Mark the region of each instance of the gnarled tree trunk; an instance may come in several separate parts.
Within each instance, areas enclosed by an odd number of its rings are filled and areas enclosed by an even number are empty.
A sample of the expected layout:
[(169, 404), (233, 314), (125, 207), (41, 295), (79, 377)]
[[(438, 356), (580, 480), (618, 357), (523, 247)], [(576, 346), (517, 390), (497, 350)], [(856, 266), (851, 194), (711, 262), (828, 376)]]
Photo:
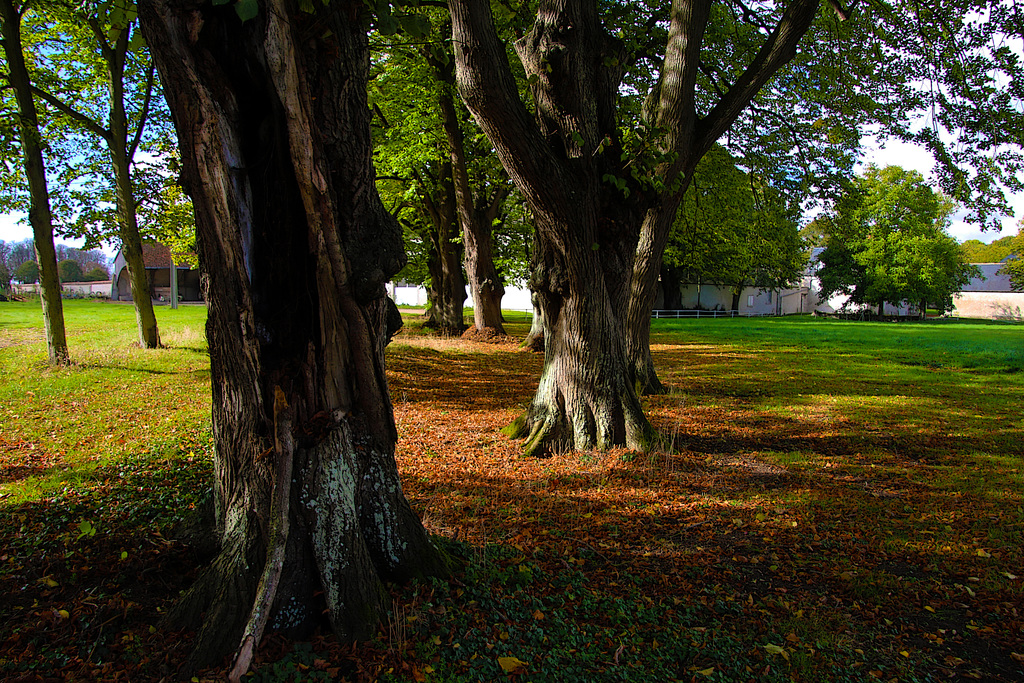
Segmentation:
[(369, 637), (382, 610), (382, 582), (445, 572), (443, 561), (403, 495), (394, 458), (396, 431), (384, 373), (387, 306), (384, 284), (405, 263), (400, 231), (375, 191), (366, 90), (369, 65), (366, 37), (358, 6), (334, 3), (308, 14), (287, 0), (270, 0), (254, 19), (241, 23), (232, 5), (197, 5), (187, 0), (144, 0), (138, 4), (143, 27), (158, 64), (178, 133), (186, 185), (196, 209), (199, 248), (206, 273), (215, 441), (215, 498), (223, 550), (170, 615), (174, 623), (201, 627), (191, 665), (213, 662), (241, 644), (237, 676), (264, 627), (292, 634), (306, 633), (326, 618), (341, 639)]
[[(557, 401), (586, 394), (574, 385), (581, 381), (597, 382), (592, 394), (605, 397), (615, 396), (624, 382), (630, 386), (615, 409), (590, 402), (590, 407), (611, 410), (611, 421), (633, 421), (634, 381), (649, 389), (657, 382), (650, 359), (649, 324), (663, 252), (676, 209), (697, 163), (749, 103), (770, 77), (796, 54), (796, 45), (812, 23), (819, 0), (792, 0), (745, 69), (716, 101), (699, 105), (706, 115), (699, 115), (696, 95), (702, 47), (714, 0), (674, 0), (661, 73), (648, 118), (662, 132), (656, 143), (662, 158), (653, 170), (660, 183), (636, 182), (622, 148), (616, 123), (617, 99), (626, 49), (603, 30), (595, 0), (540, 0), (533, 29), (515, 46), (531, 84), (537, 117), (524, 108), (486, 4), (469, 0), (450, 0), (458, 89), (536, 217), (545, 272), (534, 275), (547, 327), (548, 363), (528, 419), (531, 449), (537, 442), (536, 426), (541, 417), (552, 442), (569, 448), (604, 443), (595, 416)], [(631, 445), (629, 428), (613, 433), (611, 445)], [(642, 415), (633, 426), (636, 434), (649, 432)], [(581, 312), (586, 308), (605, 318), (599, 323)], [(593, 339), (594, 334), (613, 335), (614, 341)]]
[[(602, 32), (594, 4), (569, 1), (543, 5), (533, 30), (515, 45), (528, 75), (535, 78), (536, 124), (522, 106), (505, 70), (504, 48), (496, 38), (487, 13), (459, 2), (452, 5), (458, 82), (463, 98), (496, 149), (501, 161), (530, 204), (537, 224), (537, 246), (531, 288), (538, 297), (545, 327), (545, 364), (538, 390), (527, 413), (505, 431), (526, 438), (526, 453), (538, 454), (550, 450), (608, 448), (619, 445), (646, 449), (653, 432), (639, 405), (625, 350), (622, 322), (628, 291), (629, 266), (636, 239), (634, 208), (616, 201), (617, 189), (603, 180), (608, 173), (615, 173), (621, 156), (612, 105), (618, 80), (607, 68), (617, 45)], [(606, 153), (594, 153), (599, 144)]]

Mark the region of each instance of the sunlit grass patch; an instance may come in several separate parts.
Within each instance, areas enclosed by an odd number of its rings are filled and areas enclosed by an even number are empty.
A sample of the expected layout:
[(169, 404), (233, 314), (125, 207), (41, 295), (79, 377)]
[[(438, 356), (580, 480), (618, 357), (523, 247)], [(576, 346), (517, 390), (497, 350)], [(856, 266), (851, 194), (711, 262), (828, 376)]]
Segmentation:
[[(299, 647), (268, 639), (256, 681), (337, 670), (349, 680), (666, 680), (943, 680), (969, 674), (1006, 682), (1018, 675), (1024, 556), (1024, 421), (1024, 373), (1015, 372), (1009, 346), (1024, 347), (1024, 325), (862, 325), (806, 319), (655, 323), (653, 357), (670, 394), (643, 398), (645, 410), (662, 436), (650, 454), (619, 449), (524, 459), (518, 442), (499, 434), (530, 402), (544, 358), (517, 350), (514, 340), (480, 345), (402, 333), (386, 352), (398, 434), (397, 459), (407, 497), (440, 543), (461, 560), (453, 580), (389, 587), (395, 609), (376, 639), (352, 649), (321, 633)], [(65, 370), (46, 368), (37, 307), (0, 308), (0, 471), (14, 475), (0, 484), (0, 508), (19, 520), (0, 556), (0, 578), (25, 608), (0, 629), (0, 675), (18, 674), (24, 646), (10, 638), (17, 628), (54, 653), (33, 663), (57, 679), (77, 654), (74, 628), (117, 655), (155, 636), (148, 629), (197, 565), (185, 547), (161, 535), (182, 511), (210, 494), (209, 370), (202, 309), (157, 309), (165, 349), (137, 349), (132, 307), (78, 301), (67, 307), (73, 365)], [(154, 594), (109, 614), (82, 604), (98, 594), (113, 600), (108, 583), (123, 595), (152, 584)], [(71, 621), (33, 614), (32, 601), (70, 605)], [(177, 653), (188, 637), (145, 645), (154, 660)], [(507, 675), (497, 657), (515, 657), (527, 666)], [(110, 670), (133, 678), (137, 672), (124, 656)], [(525, 334), (526, 316), (509, 316), (511, 328)], [(97, 534), (78, 539), (83, 521)], [(49, 542), (58, 555), (35, 550)]]

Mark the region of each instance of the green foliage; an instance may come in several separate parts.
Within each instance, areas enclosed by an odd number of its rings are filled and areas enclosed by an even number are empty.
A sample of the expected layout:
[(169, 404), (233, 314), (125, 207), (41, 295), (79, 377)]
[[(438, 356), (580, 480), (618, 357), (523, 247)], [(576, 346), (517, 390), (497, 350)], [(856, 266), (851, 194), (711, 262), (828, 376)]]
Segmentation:
[[(446, 97), (455, 109), (467, 159), (470, 188), (476, 202), (475, 211), (484, 212), (490, 200), (509, 186), (509, 181), (490, 144), (468, 114), (454, 88), (454, 59), (443, 39), (448, 28), (445, 14), (422, 8), (419, 13), (404, 19), (397, 12), (394, 19), (403, 27), (417, 16), (418, 31), (430, 31), (438, 42), (409, 42), (380, 31), (372, 36), (374, 78), (370, 82), (370, 101), (374, 114), (374, 160), (378, 177), (378, 190), (384, 202), (403, 226), (408, 264), (394, 279), (422, 285), (431, 283), (430, 262), (438, 252), (439, 240), (462, 241), (457, 227), (451, 236), (442, 235), (446, 230), (441, 226), (455, 222), (452, 156), (439, 101)], [(521, 197), (514, 193), (505, 199), (492, 226), (494, 262), (505, 284), (524, 282), (528, 273), (527, 245), (532, 235), (532, 224)]]
[(24, 262), (16, 268), (12, 278), (24, 284), (38, 283), (39, 271), (38, 264), (34, 260)]
[(10, 289), (10, 285), (12, 278), (12, 274), (6, 263), (0, 260), (0, 290), (5, 292)]
[(798, 232), (797, 207), (787, 205), (778, 192), (739, 168), (736, 159), (723, 147), (715, 146), (700, 163), (689, 188), (683, 198), (663, 260), (666, 267), (677, 269), (688, 280), (729, 285), (738, 293), (745, 286), (772, 288), (785, 286), (799, 277), (806, 263), (807, 256)]
[(103, 281), (109, 279), (110, 275), (106, 268), (101, 266), (97, 266), (83, 274), (83, 281)]
[(819, 274), (824, 297), (839, 293), (848, 294), (852, 303), (864, 304), (932, 302), (940, 308), (948, 308), (953, 294), (961, 289), (978, 271), (966, 262), (964, 253), (945, 230), (954, 206), (948, 198), (932, 190), (918, 173), (891, 166), (881, 169), (871, 166), (853, 185), (830, 217), (826, 248), (819, 258), (822, 264)]
[(1024, 291), (1024, 229), (1017, 236), (1012, 239), (1011, 245), (1013, 257), (1008, 260), (998, 273), (1008, 275), (1011, 280), (1011, 285), (1014, 291)]
[(83, 281), (84, 275), (81, 268), (78, 263), (69, 259), (58, 262), (58, 272), (61, 283), (70, 282), (78, 282)]
[[(71, 6), (55, 4), (33, 5), (23, 14), (25, 48), (33, 85), (38, 89), (37, 103), (41, 113), (41, 135), (46, 146), (49, 190), (57, 234), (85, 239), (90, 248), (104, 243), (119, 244), (121, 223), (126, 219), (116, 208), (125, 201), (118, 198), (111, 147), (120, 149), (130, 165), (133, 205), (126, 210), (133, 213), (137, 205), (152, 201), (170, 174), (166, 164), (173, 130), (165, 102), (152, 75), (152, 62), (137, 23), (135, 3), (117, 0)], [(0, 173), (0, 209), (27, 211), (28, 197), (21, 171), (8, 164)], [(125, 129), (120, 140), (114, 121), (123, 117)], [(112, 97), (123, 89), (122, 99)]]
[(176, 263), (187, 264), (192, 268), (198, 268), (195, 218), (191, 200), (177, 183), (171, 179), (167, 179), (157, 195), (140, 209), (140, 229), (146, 237), (155, 239), (169, 248)]
[(1008, 235), (986, 244), (976, 239), (967, 240), (961, 244), (965, 260), (971, 263), (998, 263), (1015, 252), (1014, 243), (1018, 236)]

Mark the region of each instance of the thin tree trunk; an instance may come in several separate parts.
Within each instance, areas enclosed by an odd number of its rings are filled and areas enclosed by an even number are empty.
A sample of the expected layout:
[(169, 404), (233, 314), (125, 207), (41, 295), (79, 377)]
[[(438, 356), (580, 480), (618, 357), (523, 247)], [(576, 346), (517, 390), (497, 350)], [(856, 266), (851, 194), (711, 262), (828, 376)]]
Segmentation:
[(157, 348), (160, 344), (158, 328), (144, 262), (141, 238), (137, 221), (137, 209), (130, 169), (128, 120), (124, 105), (124, 77), (125, 59), (128, 49), (129, 31), (124, 29), (107, 57), (110, 80), (110, 136), (108, 142), (115, 179), (117, 213), (122, 250), (128, 270), (137, 323), (139, 343), (144, 348)]
[(14, 90), (19, 112), (18, 120), (19, 140), (23, 153), (25, 171), (29, 186), (30, 197), (29, 220), (32, 228), (41, 289), (41, 301), (49, 362), (53, 365), (66, 365), (69, 361), (62, 305), (61, 292), (54, 245), (52, 221), (37, 111), (33, 97), (31, 83), (25, 63), (21, 35), (20, 15), (11, 0), (0, 0), (0, 18), (10, 83)]
[(417, 176), (421, 186), (425, 215), (431, 226), (427, 233), (431, 248), (428, 263), (428, 271), (431, 277), (430, 289), (429, 325), (437, 328), (442, 336), (460, 336), (465, 329), (464, 308), (466, 297), (466, 283), (463, 275), (455, 187), (452, 162), (444, 162), (439, 170), (436, 197), (432, 195), (428, 186)]
[[(241, 24), (232, 5), (198, 7), (183, 0), (144, 0), (138, 5), (143, 27), (160, 71), (178, 132), (186, 185), (195, 205), (200, 252), (206, 273), (215, 441), (215, 487), (222, 552), (170, 614), (170, 623), (200, 628), (191, 667), (215, 661), (260, 630), (251, 613), (262, 567), (285, 546), (275, 595), (259, 597), (272, 606), (267, 628), (293, 635), (306, 634), (326, 619), (340, 639), (370, 637), (383, 608), (383, 582), (446, 572), (445, 564), (403, 495), (394, 458), (396, 431), (384, 373), (387, 312), (385, 282), (405, 264), (400, 230), (375, 193), (366, 90), (369, 67), (367, 39), (362, 22), (343, 5), (333, 4), (308, 13), (283, 0), (270, 0), (256, 18)], [(278, 390), (288, 406), (295, 444), (291, 479), (277, 472), (286, 460), (273, 448)], [(271, 500), (276, 479), (290, 483), (287, 532), (269, 538), (265, 530), (274, 528)]]
[(465, 142), (458, 115), (452, 99), (455, 82), (454, 68), (451, 62), (443, 63), (430, 57), (436, 77), (444, 86), (440, 90), (438, 102), (450, 153), (456, 211), (463, 239), (463, 256), (470, 293), (474, 306), (474, 326), (477, 332), (484, 332), (490, 335), (505, 335), (501, 318), (500, 303), (505, 291), (494, 266), (492, 243), (492, 223), (497, 211), (478, 210), (469, 177), (469, 162), (465, 148)]

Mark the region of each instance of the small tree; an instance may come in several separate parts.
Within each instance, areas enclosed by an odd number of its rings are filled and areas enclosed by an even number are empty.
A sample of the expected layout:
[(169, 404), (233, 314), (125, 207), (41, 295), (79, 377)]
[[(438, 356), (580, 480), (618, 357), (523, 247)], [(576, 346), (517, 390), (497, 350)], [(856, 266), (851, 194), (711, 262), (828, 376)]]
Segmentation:
[(0, 261), (0, 291), (5, 292), (9, 291), (12, 275), (7, 265), (2, 261)]
[(58, 263), (58, 271), (61, 283), (72, 282), (81, 282), (85, 278), (81, 268), (77, 262), (69, 258)]
[(23, 284), (33, 284), (38, 282), (39, 276), (39, 271), (38, 264), (34, 261), (25, 261), (14, 270), (13, 278)]
[(697, 167), (692, 183), (683, 198), (663, 260), (662, 281), (665, 287), (666, 307), (674, 301), (672, 289), (681, 281), (697, 281), (728, 286), (732, 291), (731, 310), (737, 310), (742, 289), (749, 286), (771, 289), (784, 287), (798, 278), (807, 260), (795, 217), (795, 207), (787, 206), (779, 193), (755, 176), (740, 169), (735, 158), (724, 148), (716, 145)]
[(109, 279), (110, 276), (107, 270), (103, 266), (96, 265), (83, 274), (83, 281), (103, 281)]
[(905, 301), (919, 303), (922, 309), (930, 302), (945, 306), (955, 292), (960, 290), (977, 271), (966, 262), (965, 254), (954, 239), (945, 232), (954, 206), (947, 197), (932, 190), (919, 173), (892, 166), (881, 169), (871, 166), (854, 184), (831, 217), (825, 251), (821, 255), (822, 268), (819, 274), (824, 297), (839, 293), (848, 294), (851, 302), (877, 305), (881, 316), (886, 302), (896, 304)]
[(1022, 231), (1014, 238), (1011, 245), (1012, 249), (1012, 255), (1002, 267), (999, 271), (1000, 274), (1009, 275), (1011, 282), (1011, 286), (1014, 291), (1024, 291), (1024, 220), (1021, 224)]

